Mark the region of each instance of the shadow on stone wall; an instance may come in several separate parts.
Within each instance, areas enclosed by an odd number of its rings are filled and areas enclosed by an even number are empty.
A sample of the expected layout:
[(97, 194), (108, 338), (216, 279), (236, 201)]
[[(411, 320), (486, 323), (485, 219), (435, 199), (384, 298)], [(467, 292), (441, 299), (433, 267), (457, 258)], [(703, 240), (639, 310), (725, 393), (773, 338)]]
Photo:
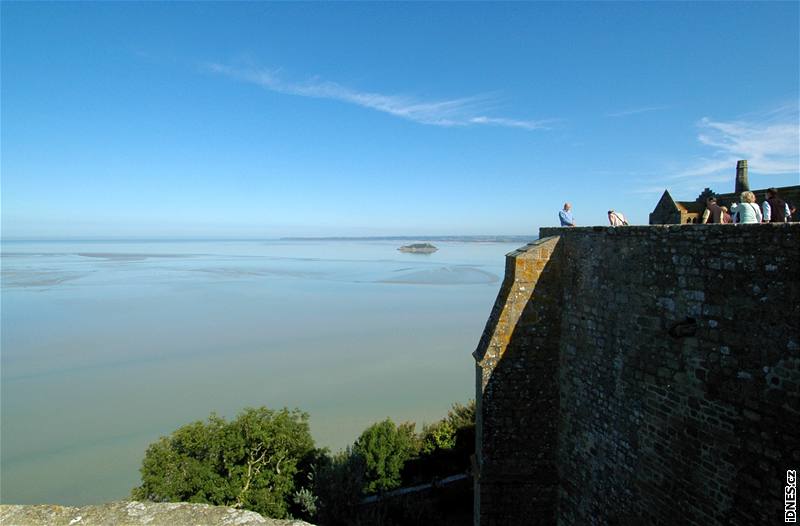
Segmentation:
[(557, 237), (524, 247), (508, 255), (506, 277), (476, 353), (483, 388), (479, 402), (482, 433), (478, 449), (480, 473), (476, 486), (476, 507), (479, 511), (481, 524), (555, 524), (557, 515), (558, 469), (556, 462), (556, 449), (558, 438), (559, 393), (558, 382), (561, 285), (560, 250)]

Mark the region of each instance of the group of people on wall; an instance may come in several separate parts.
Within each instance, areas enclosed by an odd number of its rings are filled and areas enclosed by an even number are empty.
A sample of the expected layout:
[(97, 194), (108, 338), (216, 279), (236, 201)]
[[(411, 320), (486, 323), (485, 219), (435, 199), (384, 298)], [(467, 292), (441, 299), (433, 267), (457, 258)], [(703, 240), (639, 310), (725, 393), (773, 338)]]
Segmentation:
[(732, 204), (730, 208), (718, 204), (715, 197), (709, 197), (706, 201), (706, 208), (702, 217), (702, 224), (715, 223), (773, 223), (790, 222), (796, 209), (780, 198), (778, 191), (774, 188), (769, 188), (766, 193), (766, 197), (760, 208), (756, 202), (756, 195), (750, 191), (745, 191), (740, 194), (740, 202)]
[[(571, 204), (567, 202), (568, 203), (564, 203), (563, 209), (559, 213), (559, 219), (561, 226), (575, 227), (576, 225), (571, 209), (572, 210)], [(608, 210), (608, 219), (611, 226), (627, 226), (629, 225), (623, 213), (615, 210)]]
[[(730, 208), (718, 204), (716, 197), (709, 197), (706, 201), (706, 207), (702, 217), (702, 224), (765, 223), (771, 223), (792, 222), (792, 217), (796, 212), (796, 208), (782, 199), (776, 188), (771, 188), (766, 191), (766, 197), (761, 206), (757, 205), (755, 193), (746, 190), (740, 194), (740, 202), (732, 204)], [(576, 223), (572, 211), (572, 206), (567, 201), (559, 213), (559, 219), (561, 227), (575, 227)], [(625, 226), (629, 225), (624, 215), (620, 211), (608, 210), (608, 218), (610, 226)]]

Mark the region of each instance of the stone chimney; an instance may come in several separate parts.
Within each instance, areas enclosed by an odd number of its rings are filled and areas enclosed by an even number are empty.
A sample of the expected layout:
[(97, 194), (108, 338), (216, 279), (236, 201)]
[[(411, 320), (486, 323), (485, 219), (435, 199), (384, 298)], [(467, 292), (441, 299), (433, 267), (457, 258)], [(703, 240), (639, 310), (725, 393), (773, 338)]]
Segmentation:
[(748, 169), (747, 160), (739, 160), (737, 163), (736, 173), (735, 188), (735, 193), (738, 194), (745, 191), (749, 191), (748, 173)]

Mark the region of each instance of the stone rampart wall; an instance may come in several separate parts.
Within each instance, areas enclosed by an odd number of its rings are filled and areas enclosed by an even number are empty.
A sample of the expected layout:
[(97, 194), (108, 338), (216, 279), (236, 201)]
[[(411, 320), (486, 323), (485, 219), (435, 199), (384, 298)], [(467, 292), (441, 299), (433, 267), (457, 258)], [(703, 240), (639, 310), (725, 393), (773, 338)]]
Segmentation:
[[(557, 245), (557, 237), (538, 241), (509, 254), (506, 260), (506, 274), (492, 314), (475, 355), (477, 390), (485, 395), (476, 397), (477, 433), (478, 469), (481, 474), (476, 480), (474, 514), (485, 524), (513, 524), (522, 516), (526, 517), (525, 524), (551, 524), (556, 517), (557, 473), (555, 449), (541, 450), (538, 445), (556, 443), (558, 415), (557, 385), (560, 276), (558, 266), (547, 265)], [(537, 302), (530, 300), (535, 294)]]
[[(476, 523), (577, 524), (749, 524), (782, 522), (786, 470), (800, 468), (800, 283), (800, 224), (786, 225), (722, 225), (541, 229), (548, 251), (531, 257), (531, 245), (509, 255), (507, 269), (517, 270), (521, 258), (542, 266), (530, 280), (506, 280), (500, 294), (475, 355), (478, 363), (479, 430)], [(519, 317), (502, 315), (509, 295)], [(525, 306), (520, 293), (534, 286)]]

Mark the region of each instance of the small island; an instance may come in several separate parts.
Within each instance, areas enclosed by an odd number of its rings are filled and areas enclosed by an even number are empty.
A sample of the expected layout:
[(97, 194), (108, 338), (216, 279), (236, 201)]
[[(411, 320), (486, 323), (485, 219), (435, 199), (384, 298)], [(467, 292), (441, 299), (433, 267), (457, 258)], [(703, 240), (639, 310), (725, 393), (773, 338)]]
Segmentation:
[(429, 243), (415, 243), (410, 245), (401, 246), (398, 250), (402, 252), (417, 253), (433, 253), (439, 249), (433, 245)]

